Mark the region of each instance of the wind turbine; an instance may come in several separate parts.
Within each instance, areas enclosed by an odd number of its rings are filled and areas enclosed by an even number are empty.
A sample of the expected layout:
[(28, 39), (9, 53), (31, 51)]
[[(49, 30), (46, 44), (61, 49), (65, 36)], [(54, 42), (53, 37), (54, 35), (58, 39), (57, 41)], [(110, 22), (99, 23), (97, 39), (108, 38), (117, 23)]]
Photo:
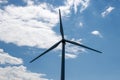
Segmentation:
[(29, 62), (31, 63), (45, 54), (55, 48), (61, 43), (62, 43), (62, 50), (61, 63), (61, 80), (65, 80), (65, 45), (66, 43), (70, 43), (84, 48), (94, 51), (99, 53), (103, 53), (102, 52), (92, 48), (86, 46), (73, 41), (68, 40), (64, 38), (64, 34), (62, 22), (61, 16), (61, 12), (59, 8), (59, 13), (60, 27), (60, 31), (62, 39), (51, 47), (41, 54), (36, 57)]

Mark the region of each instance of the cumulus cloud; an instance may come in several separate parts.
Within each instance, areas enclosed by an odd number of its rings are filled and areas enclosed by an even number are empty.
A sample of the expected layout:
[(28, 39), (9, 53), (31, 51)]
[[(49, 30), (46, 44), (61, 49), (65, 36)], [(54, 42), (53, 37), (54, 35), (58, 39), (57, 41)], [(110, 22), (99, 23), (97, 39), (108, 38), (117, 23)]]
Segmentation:
[[(9, 64), (9, 67), (8, 65), (4, 66), (5, 67), (0, 66), (0, 80), (49, 80), (45, 78), (42, 77), (45, 76), (45, 74), (35, 73), (28, 70), (27, 71), (27, 67), (23, 66), (23, 60), (20, 58), (14, 57), (10, 55), (8, 55), (10, 54), (3, 51), (5, 50), (1, 49), (0, 50), (0, 63), (1, 65), (6, 64), (10, 63)], [(12, 65), (15, 64), (17, 65)]]
[(102, 38), (103, 37), (99, 31), (95, 30), (90, 33), (96, 36), (98, 36)]
[(48, 48), (55, 43), (61, 39), (60, 35), (56, 34), (56, 33), (53, 29), (59, 22), (58, 16), (59, 17), (58, 13), (58, 9), (60, 8), (62, 13), (62, 16), (66, 16), (69, 15), (70, 12), (72, 7), (74, 7), (75, 12), (77, 12), (77, 7), (80, 6), (80, 11), (82, 11), (86, 9), (89, 3), (89, 0), (74, 0), (68, 1), (70, 0), (65, 0), (64, 5), (63, 5), (56, 7), (51, 4), (44, 2), (45, 3), (34, 4), (34, 0), (22, 0), (24, 1), (28, 4), (24, 6), (15, 6), (14, 4), (10, 5), (9, 4), (5, 6), (4, 5), (4, 9), (0, 9), (0, 41), (3, 41), (7, 43), (13, 43), (19, 46), (28, 46), (42, 48)]
[(56, 34), (55, 33), (52, 29), (57, 23), (58, 21), (58, 16), (56, 12), (53, 12), (45, 8), (49, 7), (46, 5), (48, 4), (42, 4), (38, 6), (33, 6), (19, 7), (11, 5), (6, 7), (5, 6), (5, 10), (0, 10), (0, 17), (1, 15), (0, 22), (1, 22), (0, 29), (0, 40), (5, 42), (8, 43), (13, 43), (20, 46), (35, 46), (41, 48), (48, 48), (49, 46), (50, 45), (54, 43), (58, 40), (59, 40), (59, 36)]
[(109, 6), (105, 11), (101, 13), (102, 17), (104, 17), (111, 13), (113, 9), (114, 11), (115, 8), (111, 6)]
[(21, 65), (19, 66), (11, 66), (3, 67), (5, 68), (0, 67), (0, 80), (49, 80), (41, 77), (46, 76), (43, 74), (35, 73), (31, 72), (28, 70), (27, 69), (25, 66)]
[(4, 52), (3, 49), (0, 49), (0, 64), (9, 64), (16, 65), (24, 63), (23, 62), (21, 58), (17, 58), (12, 56), (7, 53)]

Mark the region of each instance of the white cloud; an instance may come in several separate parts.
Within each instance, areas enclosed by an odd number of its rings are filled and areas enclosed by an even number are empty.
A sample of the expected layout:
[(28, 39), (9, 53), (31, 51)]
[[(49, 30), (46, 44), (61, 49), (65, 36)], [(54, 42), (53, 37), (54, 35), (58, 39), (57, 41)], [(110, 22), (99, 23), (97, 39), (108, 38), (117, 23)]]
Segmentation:
[(116, 9), (115, 8), (111, 6), (109, 6), (105, 11), (101, 13), (102, 17), (104, 17), (108, 15), (108, 14), (112, 12), (112, 10)]
[(41, 77), (46, 76), (43, 74), (35, 73), (28, 71), (26, 67), (21, 65), (22, 66), (11, 66), (3, 67), (5, 68), (0, 67), (0, 80), (49, 80)]
[(103, 37), (99, 31), (95, 30), (90, 33), (96, 36), (98, 36), (102, 38)]
[(72, 59), (77, 58), (77, 55), (73, 54), (67, 54), (66, 52), (65, 57), (67, 59)]
[(83, 27), (83, 23), (81, 21), (79, 24), (80, 27)]
[[(10, 65), (8, 67), (7, 65), (3, 67), (1, 66), (0, 67), (0, 80), (49, 80), (45, 78), (42, 77), (47, 76), (45, 74), (30, 72), (32, 71), (27, 70), (27, 67), (23, 66), (22, 63), (23, 63), (22, 59), (14, 57), (3, 51), (5, 50), (1, 49), (0, 50), (0, 62), (2, 66), (4, 64), (8, 64), (9, 62)], [(20, 64), (16, 66), (14, 65), (12, 65), (13, 64)]]
[(82, 6), (80, 12), (84, 11), (89, 5), (90, 1), (91, 0), (81, 0), (81, 4)]
[(60, 37), (51, 29), (57, 24), (58, 20), (58, 16), (57, 12), (52, 12), (52, 11), (47, 9), (47, 4), (42, 4), (38, 6), (33, 6), (19, 7), (11, 5), (6, 7), (5, 6), (5, 10), (0, 10), (0, 17), (1, 15), (0, 22), (1, 22), (0, 29), (0, 40), (1, 40), (7, 43), (12, 43), (16, 44), (20, 46), (35, 46), (41, 48), (47, 48), (54, 43), (60, 39)]
[(68, 0), (65, 2), (66, 6), (70, 7), (69, 8), (73, 7), (76, 14), (77, 10), (78, 12), (78, 7), (81, 6), (80, 11), (81, 13), (83, 11), (88, 7), (90, 0)]
[[(58, 10), (60, 8), (61, 9), (63, 14), (66, 15), (64, 14), (69, 14), (72, 7), (74, 9), (75, 13), (78, 11), (78, 7), (80, 7), (80, 12), (84, 11), (89, 5), (90, 1), (91, 0), (64, 0), (64, 5), (58, 6), (60, 7), (52, 8)], [(28, 4), (26, 5), (32, 5), (36, 2), (39, 3), (39, 1), (31, 0), (22, 0), (26, 3)], [(51, 6), (52, 6), (52, 5), (51, 4)], [(53, 5), (53, 7), (54, 7), (54, 6)]]
[(3, 3), (7, 3), (9, 1), (5, 0), (0, 0), (0, 4)]
[(9, 64), (16, 65), (24, 63), (23, 62), (21, 58), (17, 58), (12, 56), (7, 53), (4, 52), (3, 49), (0, 49), (0, 64)]

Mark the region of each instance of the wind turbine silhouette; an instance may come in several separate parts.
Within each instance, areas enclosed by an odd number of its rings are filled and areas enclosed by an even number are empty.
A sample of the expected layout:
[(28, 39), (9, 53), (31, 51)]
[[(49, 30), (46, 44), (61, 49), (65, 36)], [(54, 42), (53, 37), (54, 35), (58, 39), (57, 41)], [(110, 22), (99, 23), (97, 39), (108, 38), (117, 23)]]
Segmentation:
[(61, 80), (65, 80), (65, 46), (66, 42), (69, 43), (82, 47), (96, 52), (101, 53), (102, 53), (102, 52), (92, 48), (86, 46), (73, 41), (68, 40), (64, 38), (64, 34), (62, 22), (61, 16), (61, 12), (59, 8), (59, 13), (60, 27), (60, 31), (62, 39), (51, 47), (41, 54), (36, 57), (32, 60), (29, 62), (31, 63), (45, 54), (55, 48), (61, 43), (62, 43), (62, 51), (61, 64)]

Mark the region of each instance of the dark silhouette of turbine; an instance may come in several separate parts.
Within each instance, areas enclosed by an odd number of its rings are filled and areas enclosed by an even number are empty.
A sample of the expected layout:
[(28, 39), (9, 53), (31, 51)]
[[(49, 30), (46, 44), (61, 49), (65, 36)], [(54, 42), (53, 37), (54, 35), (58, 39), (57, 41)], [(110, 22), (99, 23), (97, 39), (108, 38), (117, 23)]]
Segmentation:
[(31, 63), (37, 59), (45, 54), (55, 48), (61, 43), (62, 43), (62, 51), (61, 64), (61, 80), (65, 80), (65, 46), (66, 42), (69, 43), (82, 47), (96, 52), (101, 53), (102, 53), (102, 52), (94, 49), (86, 46), (73, 41), (67, 40), (64, 38), (64, 33), (62, 24), (61, 13), (59, 8), (59, 13), (60, 27), (60, 31), (62, 39), (51, 47), (41, 54), (37, 56), (37, 57), (30, 61), (30, 63)]

